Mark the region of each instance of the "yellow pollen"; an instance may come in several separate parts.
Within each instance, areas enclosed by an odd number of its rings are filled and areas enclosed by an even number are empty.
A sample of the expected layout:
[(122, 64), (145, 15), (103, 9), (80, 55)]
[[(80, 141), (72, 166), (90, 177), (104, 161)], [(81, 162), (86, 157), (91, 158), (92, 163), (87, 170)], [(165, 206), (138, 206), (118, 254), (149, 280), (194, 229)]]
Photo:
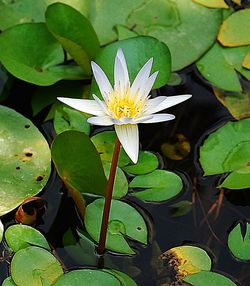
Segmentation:
[(118, 94), (119, 95), (115, 94), (114, 95), (109, 97), (109, 100), (107, 104), (108, 109), (114, 117), (114, 118), (118, 119), (125, 118), (135, 118), (140, 112), (142, 108), (143, 104), (140, 100), (136, 101), (136, 96), (130, 97), (128, 93), (123, 97)]

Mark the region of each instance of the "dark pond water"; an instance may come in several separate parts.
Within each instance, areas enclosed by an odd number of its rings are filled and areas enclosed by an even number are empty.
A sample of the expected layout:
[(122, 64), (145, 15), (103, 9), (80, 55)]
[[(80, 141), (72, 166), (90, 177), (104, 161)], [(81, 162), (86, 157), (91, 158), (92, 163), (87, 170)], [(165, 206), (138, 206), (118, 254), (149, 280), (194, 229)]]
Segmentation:
[[(185, 185), (185, 189), (181, 195), (174, 199), (161, 204), (144, 203), (129, 196), (125, 199), (135, 205), (148, 221), (150, 233), (150, 243), (146, 248), (132, 242), (138, 251), (137, 255), (131, 257), (111, 254), (106, 254), (104, 260), (105, 266), (119, 269), (134, 277), (139, 286), (170, 285), (175, 273), (167, 267), (160, 267), (157, 257), (168, 249), (185, 244), (197, 245), (207, 250), (213, 260), (213, 271), (219, 272), (228, 276), (241, 286), (250, 286), (250, 263), (240, 262), (233, 258), (227, 247), (227, 235), (237, 222), (249, 220), (250, 212), (250, 198), (248, 190), (234, 191), (225, 190), (225, 194), (218, 217), (214, 211), (207, 218), (206, 216), (209, 210), (218, 199), (220, 193), (216, 187), (220, 176), (203, 177), (198, 161), (198, 147), (210, 132), (233, 118), (224, 107), (220, 104), (212, 93), (212, 89), (200, 79), (195, 70), (191, 67), (182, 72), (183, 83), (175, 87), (165, 87), (157, 91), (163, 95), (171, 95), (189, 93), (193, 94), (192, 100), (167, 111), (176, 115), (176, 120), (167, 123), (140, 125), (140, 136), (142, 149), (159, 153), (162, 144), (172, 138), (178, 133), (184, 134), (191, 144), (191, 152), (186, 158), (180, 161), (174, 161), (166, 158), (162, 158), (163, 168), (174, 171), (181, 175)], [(43, 232), (57, 252), (67, 269), (71, 269), (84, 266), (89, 263), (82, 252), (82, 263), (80, 264), (70, 256), (63, 246), (63, 236), (70, 228), (77, 239), (76, 228), (83, 228), (78, 216), (71, 198), (64, 192), (63, 187), (55, 172), (54, 172), (42, 195), (48, 202), (48, 208), (37, 228)], [(27, 116), (31, 114), (30, 103), (30, 96), (35, 88), (18, 82), (10, 98), (4, 103)], [(185, 200), (193, 201), (192, 210), (185, 215), (178, 217), (173, 216), (173, 204)], [(46, 135), (50, 142), (54, 135), (50, 123), (41, 125), (42, 115), (35, 120)], [(1, 284), (7, 274), (8, 263), (0, 262), (1, 275), (0, 280)], [(13, 223), (13, 212), (4, 218), (5, 225)], [(78, 253), (82, 251), (78, 248)]]

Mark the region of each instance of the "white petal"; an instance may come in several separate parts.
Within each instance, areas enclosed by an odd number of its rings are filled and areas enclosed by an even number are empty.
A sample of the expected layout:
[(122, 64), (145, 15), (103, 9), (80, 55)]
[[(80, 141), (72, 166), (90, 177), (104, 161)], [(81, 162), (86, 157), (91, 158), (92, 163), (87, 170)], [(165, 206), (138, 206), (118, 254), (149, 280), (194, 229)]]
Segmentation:
[(151, 109), (155, 108), (165, 100), (169, 97), (163, 96), (158, 96), (152, 99), (149, 99), (146, 103), (145, 108), (146, 106), (146, 109), (150, 111)]
[(146, 116), (142, 116), (138, 118), (133, 120), (133, 123), (136, 124), (141, 123), (152, 118), (154, 116), (152, 115), (144, 115)]
[(141, 93), (140, 96), (147, 97), (151, 90), (158, 74), (158, 71), (157, 71), (153, 73), (148, 79), (145, 85), (141, 87), (140, 92)]
[(113, 123), (111, 119), (111, 117), (107, 116), (99, 116), (95, 117), (92, 117), (87, 120), (88, 122), (89, 123), (94, 125), (107, 126), (113, 125)]
[(126, 124), (122, 125), (115, 125), (115, 130), (120, 141), (125, 151), (130, 158), (133, 162), (133, 163), (137, 163), (138, 159), (139, 147), (139, 137), (138, 126), (135, 124)]
[(106, 99), (113, 91), (113, 89), (107, 77), (103, 71), (96, 63), (92, 61), (91, 64), (94, 76), (97, 83), (99, 87), (101, 93), (104, 99)]
[(94, 94), (92, 94), (92, 95), (94, 99), (97, 103), (108, 116), (109, 114), (109, 113), (105, 102), (101, 100)]
[(113, 118), (111, 119), (113, 123), (117, 125), (128, 124), (132, 122), (133, 120), (134, 122), (133, 118), (124, 118), (126, 117), (119, 119)]
[(115, 90), (125, 91), (130, 85), (129, 77), (128, 72), (126, 61), (123, 53), (121, 48), (119, 48), (116, 55), (114, 69), (114, 80)]
[[(145, 117), (145, 120), (143, 120), (139, 123), (154, 123), (167, 121), (175, 119), (175, 116), (171, 114), (167, 114), (161, 113), (163, 114), (154, 114), (150, 117), (152, 118), (146, 119)], [(144, 118), (140, 118), (142, 119)]]
[(159, 105), (152, 108), (147, 111), (150, 113), (155, 113), (157, 112), (165, 109), (178, 104), (190, 98), (193, 95), (188, 95), (188, 94), (186, 95), (172, 96), (168, 97), (162, 102)]
[(137, 75), (131, 87), (131, 94), (132, 96), (138, 93), (141, 88), (145, 85), (148, 79), (152, 66), (153, 62), (153, 58), (150, 58), (142, 68)]
[(84, 112), (94, 115), (105, 115), (105, 113), (103, 109), (99, 106), (95, 100), (81, 99), (70, 98), (58, 97), (57, 99), (62, 102), (68, 105), (73, 108), (78, 110)]

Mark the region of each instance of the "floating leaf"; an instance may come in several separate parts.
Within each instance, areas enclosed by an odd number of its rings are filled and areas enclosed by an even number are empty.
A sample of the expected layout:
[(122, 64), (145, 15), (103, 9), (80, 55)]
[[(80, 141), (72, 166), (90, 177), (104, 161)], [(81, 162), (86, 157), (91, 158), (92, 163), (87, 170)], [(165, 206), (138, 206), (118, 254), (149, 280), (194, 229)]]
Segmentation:
[[(124, 197), (127, 194), (128, 190), (128, 182), (126, 177), (122, 170), (118, 167), (117, 166), (116, 172), (114, 186), (112, 198), (117, 199)], [(110, 171), (111, 165), (111, 163), (107, 162), (103, 162), (104, 171), (107, 179), (108, 179)]]
[(117, 25), (125, 25), (127, 16), (131, 13), (132, 10), (143, 4), (144, 0), (136, 0), (118, 1), (96, 0), (92, 0), (89, 4), (88, 18), (89, 18), (95, 30), (102, 45), (109, 43), (116, 40), (117, 36), (113, 28)]
[(194, 62), (211, 46), (215, 39), (221, 22), (221, 10), (217, 9), (212, 10), (189, 0), (174, 0), (170, 1), (160, 0), (153, 0), (151, 1), (147, 1), (137, 9), (130, 14), (128, 18), (128, 26), (141, 35), (151, 36), (165, 43), (170, 49), (172, 60), (172, 70), (174, 71), (179, 70)]
[(4, 30), (15, 25), (24, 23), (39, 22), (44, 22), (44, 12), (46, 8), (46, 5), (44, 0), (16, 0), (14, 1), (4, 1), (0, 2), (0, 30)]
[[(97, 134), (91, 137), (91, 139), (97, 150), (100, 155), (102, 161), (106, 161), (111, 162), (114, 150), (115, 142), (115, 141), (117, 137), (115, 132), (113, 131), (105, 131)], [(119, 155), (118, 166), (121, 167), (127, 165), (130, 161), (129, 157), (128, 157), (125, 152), (122, 148)]]
[(15, 208), (20, 204), (28, 197), (38, 194), (46, 184), (49, 177), (51, 168), (50, 155), (50, 149), (45, 139), (32, 122), (13, 110), (3, 106), (0, 106), (0, 188), (0, 216), (4, 215)]
[(86, 269), (81, 269), (79, 270), (74, 270), (67, 273), (63, 275), (57, 280), (55, 284), (52, 285), (57, 286), (71, 286), (76, 285), (87, 286), (91, 285), (92, 286), (101, 286), (105, 285), (112, 286), (121, 286), (121, 285), (118, 279), (114, 276), (110, 274), (100, 270)]
[(118, 40), (122, 40), (135, 37), (139, 35), (138, 34), (129, 29), (125, 26), (121, 25), (117, 25), (116, 30), (117, 28)]
[(213, 88), (215, 94), (217, 98), (229, 111), (237, 120), (250, 117), (250, 112), (249, 108), (250, 104), (250, 92), (246, 91), (241, 92), (237, 93), (231, 93), (233, 92), (228, 93), (223, 91), (221, 91), (215, 88)]
[(221, 188), (237, 189), (241, 189), (248, 188), (250, 185), (250, 167), (248, 166), (249, 167), (242, 168), (238, 170), (234, 171), (227, 176), (223, 182), (218, 186)]
[(144, 151), (139, 153), (138, 162), (135, 164), (128, 165), (124, 167), (123, 168), (124, 171), (128, 173), (136, 175), (140, 175), (152, 172), (153, 171), (158, 167), (159, 163), (157, 156), (150, 152)]
[(62, 3), (56, 3), (49, 6), (46, 11), (46, 23), (50, 31), (55, 37), (62, 45), (65, 49), (73, 58), (84, 70), (85, 74), (90, 75), (91, 71), (90, 61), (94, 59), (100, 48), (99, 42), (96, 34), (92, 26), (88, 20), (79, 12), (73, 8), (69, 6)]
[[(229, 175), (228, 179), (232, 176), (236, 176), (235, 181), (230, 183), (235, 183), (229, 188), (239, 189), (237, 188), (242, 188), (242, 183), (250, 186), (250, 168), (247, 167), (250, 160), (250, 119), (244, 119), (237, 122), (229, 122), (217, 130), (208, 137), (200, 148), (200, 162), (205, 176), (209, 175), (220, 174), (235, 171)], [(221, 186), (225, 186), (223, 182)]]
[(177, 73), (173, 72), (174, 73), (171, 73), (170, 77), (167, 83), (168, 85), (172, 86), (176, 86), (181, 84), (182, 82), (183, 81), (181, 76)]
[(59, 175), (67, 187), (74, 189), (82, 193), (90, 193), (100, 195), (104, 195), (107, 182), (99, 155), (89, 137), (84, 133), (76, 131), (67, 131), (58, 135), (53, 142), (51, 151), (52, 153), (52, 157)]
[(250, 45), (250, 32), (249, 34), (250, 26), (250, 9), (244, 9), (234, 13), (225, 20), (221, 26), (217, 37), (219, 41), (222, 45), (232, 47), (239, 46)]
[(13, 280), (17, 285), (34, 286), (43, 286), (43, 280), (48, 282), (44, 285), (49, 285), (55, 282), (57, 278), (61, 276), (63, 272), (61, 265), (51, 253), (41, 248), (33, 246), (32, 246), (19, 250), (13, 257), (11, 263), (11, 276)]
[(250, 71), (243, 68), (242, 66), (242, 62), (246, 54), (250, 49), (250, 47), (225, 48), (220, 45), (216, 43), (196, 64), (199, 71), (205, 79), (207, 79), (213, 85), (223, 90), (240, 92), (242, 90), (241, 85), (239, 79), (238, 73), (242, 74), (245, 77), (250, 80)]
[(224, 0), (192, 0), (195, 2), (204, 6), (211, 8), (229, 8), (229, 7), (225, 2)]
[(16, 285), (12, 279), (11, 277), (7, 277), (3, 282), (2, 286), (16, 286)]
[(171, 206), (171, 217), (179, 217), (188, 214), (192, 209), (192, 205), (193, 205), (191, 201), (184, 200), (179, 202), (178, 202), (172, 205)]
[(250, 224), (246, 222), (246, 233), (242, 235), (241, 226), (239, 222), (229, 234), (228, 239), (228, 246), (233, 255), (237, 258), (241, 260), (250, 260)]
[(8, 245), (14, 253), (20, 250), (33, 245), (35, 246), (39, 246), (47, 249), (50, 250), (50, 248), (47, 241), (43, 235), (40, 232), (34, 228), (26, 225), (16, 224), (7, 228), (5, 232), (5, 238)]
[[(169, 264), (174, 267), (176, 272), (177, 270), (179, 279), (180, 279), (188, 275), (200, 272), (204, 270), (210, 271), (211, 267), (211, 259), (207, 253), (206, 251), (201, 248), (195, 246), (183, 245), (185, 246), (180, 246), (172, 248), (164, 253), (160, 256), (160, 259), (165, 260), (169, 260)], [(214, 284), (209, 284), (212, 285), (216, 285)]]
[(88, 12), (88, 4), (90, 4), (86, 1), (78, 0), (45, 0), (45, 1), (47, 5), (48, 6), (55, 3), (59, 3), (58, 2), (66, 4), (72, 7), (81, 13), (86, 16)]
[(0, 221), (0, 243), (1, 243), (3, 236), (4, 230), (4, 226), (1, 220)]
[(170, 199), (174, 197), (180, 193), (183, 187), (182, 181), (180, 177), (174, 173), (163, 170), (156, 170), (151, 173), (144, 175), (137, 176), (133, 179), (129, 185), (132, 188), (146, 188), (146, 190), (139, 191), (137, 192), (133, 192), (132, 195), (143, 200), (148, 201), (156, 201), (154, 202), (162, 201)]
[(184, 281), (189, 283), (194, 286), (205, 286), (209, 285), (224, 286), (237, 286), (233, 281), (226, 277), (220, 274), (215, 272), (201, 271), (201, 272), (193, 274), (188, 276), (183, 279)]
[(131, 278), (126, 274), (120, 271), (119, 271), (112, 269), (103, 269), (102, 271), (109, 273), (113, 275), (120, 281), (121, 285), (122, 286), (137, 286), (137, 285), (133, 279)]
[(62, 79), (81, 79), (85, 77), (80, 67), (72, 65), (64, 66), (57, 66), (63, 62), (64, 58), (63, 50), (61, 46), (48, 31), (44, 23), (28, 23), (24, 24), (18, 25), (4, 31), (0, 36), (0, 47), (1, 51), (0, 56), (0, 60), (7, 70), (16, 77), (34, 84), (41, 85), (50, 85)]
[[(128, 204), (122, 201), (112, 200), (108, 228), (106, 244), (106, 248), (120, 253), (129, 254), (135, 254), (134, 250), (128, 244), (124, 237), (125, 235), (139, 242), (146, 244), (147, 242), (147, 228), (144, 220), (140, 213), (134, 208)], [(88, 232), (97, 243), (99, 240), (102, 217), (104, 203), (104, 199), (101, 198), (96, 200), (92, 203), (87, 206), (85, 218), (85, 225)]]
[(244, 59), (242, 64), (244, 68), (250, 69), (250, 50), (246, 55)]
[[(113, 84), (113, 78), (114, 62), (115, 58), (118, 48), (122, 48), (125, 56), (131, 82), (135, 79), (135, 77), (144, 64), (148, 61), (149, 58), (153, 57), (154, 61), (153, 66), (151, 73), (155, 71), (160, 71), (154, 84), (154, 88), (158, 88), (166, 84), (168, 80), (170, 75), (171, 65), (171, 58), (170, 53), (168, 48), (165, 44), (154, 38), (150, 37), (136, 37), (127, 39), (113, 43), (103, 48), (97, 56), (95, 62), (102, 68), (109, 79)], [(91, 93), (100, 94), (97, 86), (93, 78)]]
[(54, 128), (57, 134), (59, 134), (65, 131), (70, 130), (74, 130), (78, 131), (83, 132), (88, 135), (89, 135), (90, 131), (90, 126), (85, 115), (83, 113), (71, 108), (67, 107), (68, 106), (63, 106), (62, 109), (58, 110), (55, 111), (54, 124)]

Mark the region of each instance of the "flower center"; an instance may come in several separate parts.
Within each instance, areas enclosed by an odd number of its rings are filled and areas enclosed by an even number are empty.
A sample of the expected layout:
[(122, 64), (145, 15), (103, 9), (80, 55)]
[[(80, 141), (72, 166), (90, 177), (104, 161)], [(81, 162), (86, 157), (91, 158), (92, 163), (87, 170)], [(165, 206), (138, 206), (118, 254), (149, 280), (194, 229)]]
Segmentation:
[(114, 118), (120, 119), (123, 118), (134, 118), (139, 114), (141, 110), (143, 105), (141, 101), (136, 101), (136, 97), (135, 96), (131, 97), (129, 95), (125, 95), (124, 97), (114, 94), (112, 97), (111, 95), (107, 104), (108, 109)]

